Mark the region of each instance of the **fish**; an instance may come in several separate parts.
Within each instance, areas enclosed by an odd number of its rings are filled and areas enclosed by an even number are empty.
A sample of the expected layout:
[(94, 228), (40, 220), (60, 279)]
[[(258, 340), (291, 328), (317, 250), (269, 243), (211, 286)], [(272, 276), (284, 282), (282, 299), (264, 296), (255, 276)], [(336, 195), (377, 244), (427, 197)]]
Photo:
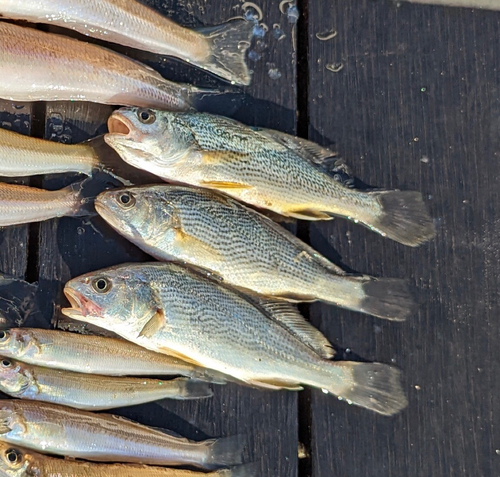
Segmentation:
[(111, 477), (119, 476), (124, 477), (255, 477), (254, 466), (249, 464), (228, 469), (223, 469), (213, 472), (201, 474), (193, 471), (135, 464), (103, 464), (65, 459), (60, 459), (41, 454), (24, 448), (0, 442), (0, 474), (6, 477)]
[(50, 403), (25, 400), (6, 399), (0, 402), (0, 441), (45, 453), (100, 462), (116, 462), (158, 465), (190, 465), (208, 470), (242, 464), (242, 450), (245, 443), (241, 435), (195, 442), (175, 435), (168, 431), (149, 427), (116, 415), (74, 409)]
[(217, 370), (251, 386), (273, 390), (283, 389), (300, 390), (305, 385), (321, 389), (351, 403), (385, 415), (395, 414), (406, 406), (407, 401), (400, 383), (400, 371), (395, 367), (379, 363), (366, 363), (343, 361), (328, 361), (296, 336), (305, 320), (290, 303), (257, 302), (209, 277), (176, 263), (151, 262), (124, 264), (83, 275), (72, 279), (65, 284), (64, 293), (72, 306), (61, 311), (70, 318), (99, 326), (150, 350), (167, 353), (198, 365)]
[(186, 378), (179, 378), (166, 381), (162, 380), (133, 377), (114, 377), (92, 374), (77, 373), (70, 371), (60, 370), (28, 364), (8, 358), (1, 358), (0, 363), (0, 390), (6, 394), (12, 397), (55, 403), (79, 409), (90, 410), (103, 410), (135, 405), (165, 399), (176, 399), (180, 400), (197, 399), (212, 397), (213, 393), (206, 383)]
[(0, 97), (14, 101), (87, 101), (113, 105), (122, 105), (152, 107), (175, 110), (187, 110), (198, 93), (206, 94), (212, 92), (184, 84), (176, 84), (165, 79), (158, 73), (145, 65), (108, 49), (64, 36), (7, 23), (0, 22), (0, 74), (3, 79), (0, 85)]
[(135, 0), (39, 0), (31, 2), (0, 0), (0, 13), (3, 17), (37, 23), (43, 23), (72, 29), (82, 34), (102, 40), (162, 55), (173, 56), (213, 73), (234, 84), (248, 85), (252, 77), (245, 62), (245, 54), (253, 38), (254, 23), (243, 19), (230, 21), (225, 24), (192, 30), (182, 27), (153, 9)]
[(420, 192), (415, 191), (381, 190), (367, 192), (350, 188), (327, 173), (322, 166), (332, 158), (333, 152), (314, 143), (273, 130), (251, 127), (225, 117), (201, 113), (170, 113), (141, 108), (122, 108), (113, 112), (108, 120), (109, 133), (105, 135), (105, 140), (129, 164), (152, 173), (165, 180), (221, 191), (241, 201), (286, 217), (308, 220), (328, 220), (335, 216), (345, 217), (387, 237), (409, 246), (417, 246), (433, 238), (435, 234), (433, 222), (427, 211)]
[(57, 330), (30, 328), (13, 328), (6, 330), (0, 330), (0, 356), (11, 358), (29, 364), (43, 366), (58, 370), (72, 371), (76, 373), (98, 374), (109, 376), (159, 376), (182, 375), (196, 379), (221, 384), (225, 383), (225, 377), (215, 372), (194, 366), (174, 357), (152, 352), (122, 339), (90, 335), (83, 335)]
[(54, 218), (66, 216), (82, 216), (89, 215), (90, 213), (88, 200), (82, 197), (81, 192), (83, 182), (78, 182), (59, 190), (52, 191), (21, 185), (0, 182), (0, 227), (27, 223), (38, 222)]
[(113, 228), (157, 260), (166, 261), (173, 260), (207, 270), (229, 285), (268, 296), (293, 302), (310, 302), (319, 300), (386, 319), (402, 321), (415, 312), (415, 303), (405, 280), (379, 279), (364, 275), (348, 274), (288, 231), (267, 217), (227, 196), (212, 190), (170, 185), (149, 185), (103, 191), (95, 200), (95, 209)]

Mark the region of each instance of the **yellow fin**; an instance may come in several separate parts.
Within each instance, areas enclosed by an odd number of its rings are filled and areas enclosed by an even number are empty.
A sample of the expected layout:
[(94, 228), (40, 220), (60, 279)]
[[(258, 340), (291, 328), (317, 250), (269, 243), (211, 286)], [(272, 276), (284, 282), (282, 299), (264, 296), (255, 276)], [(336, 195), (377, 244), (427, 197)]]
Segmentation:
[(181, 244), (184, 250), (195, 249), (200, 249), (204, 251), (212, 260), (215, 259), (220, 261), (224, 260), (219, 251), (202, 240), (190, 235), (182, 230), (182, 228), (176, 228), (176, 240)]
[(235, 182), (219, 181), (200, 181), (200, 185), (204, 187), (211, 188), (219, 190), (224, 190), (228, 189), (233, 190), (239, 190), (237, 189), (243, 190), (250, 189), (252, 186), (245, 184)]
[(254, 379), (246, 380), (247, 383), (253, 386), (264, 388), (271, 390), (279, 390), (284, 389), (292, 391), (300, 391), (304, 388), (299, 384), (282, 380), (275, 378), (274, 379), (268, 378), (270, 379)]
[(141, 331), (138, 337), (145, 337), (150, 338), (155, 334), (164, 326), (166, 322), (165, 317), (163, 310), (158, 309), (152, 317), (145, 325)]
[(298, 219), (307, 220), (330, 220), (334, 217), (328, 213), (317, 210), (309, 209), (304, 209), (302, 210), (290, 210), (285, 213), (290, 216)]

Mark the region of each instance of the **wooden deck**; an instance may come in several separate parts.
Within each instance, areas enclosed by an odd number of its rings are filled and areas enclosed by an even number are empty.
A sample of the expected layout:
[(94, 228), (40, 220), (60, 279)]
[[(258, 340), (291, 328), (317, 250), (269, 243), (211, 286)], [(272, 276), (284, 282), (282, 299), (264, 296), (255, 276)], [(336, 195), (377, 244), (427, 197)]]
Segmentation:
[[(341, 219), (315, 224), (298, 224), (297, 233), (326, 256), (354, 270), (377, 276), (407, 278), (417, 287), (421, 307), (418, 316), (404, 324), (391, 323), (317, 303), (303, 310), (338, 348), (340, 358), (392, 362), (403, 369), (410, 406), (395, 418), (385, 418), (346, 404), (318, 391), (266, 393), (232, 385), (216, 388), (214, 399), (200, 402), (153, 404), (117, 410), (123, 415), (155, 427), (166, 427), (193, 439), (236, 434), (248, 434), (247, 459), (259, 461), (261, 477), (490, 477), (500, 476), (500, 358), (499, 279), (500, 189), (500, 77), (498, 54), (500, 13), (397, 3), (387, 0), (301, 0), (297, 6), (301, 13), (297, 23), (293, 5), (270, 0), (258, 0), (268, 32), (252, 47), (250, 63), (255, 72), (253, 83), (243, 95), (206, 107), (252, 124), (295, 133), (336, 149), (363, 182), (381, 187), (422, 190), (439, 228), (436, 240), (417, 249), (406, 248)], [(39, 282), (45, 316), (58, 318), (64, 281), (82, 273), (127, 261), (138, 261), (148, 258), (98, 219), (64, 219), (1, 230), (0, 271)], [(58, 141), (78, 142), (103, 132), (110, 107), (80, 103), (53, 103), (15, 106), (3, 100), (0, 117), (3, 127)], [(241, 2), (198, 0), (148, 0), (151, 5), (185, 25), (217, 24), (242, 13)], [(171, 60), (165, 62), (131, 51), (170, 78), (210, 85), (223, 84), (202, 72)], [(55, 189), (74, 181), (74, 177), (27, 178), (23, 183)], [(304, 445), (309, 457), (298, 460), (298, 442)], [(336, 37), (321, 41), (331, 31), (337, 31)]]

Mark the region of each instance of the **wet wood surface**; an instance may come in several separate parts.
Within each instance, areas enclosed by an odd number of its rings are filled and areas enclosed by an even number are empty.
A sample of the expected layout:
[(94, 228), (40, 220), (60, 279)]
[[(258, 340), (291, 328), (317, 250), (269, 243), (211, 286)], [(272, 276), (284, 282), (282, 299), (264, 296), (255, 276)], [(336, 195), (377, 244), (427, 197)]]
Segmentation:
[[(302, 135), (338, 151), (362, 181), (376, 187), (422, 190), (437, 223), (437, 240), (414, 250), (382, 238), (364, 228), (341, 219), (293, 227), (301, 237), (333, 261), (351, 269), (376, 276), (406, 278), (415, 286), (420, 304), (419, 314), (405, 324), (392, 323), (321, 304), (303, 307), (303, 311), (337, 347), (341, 359), (359, 359), (392, 363), (402, 368), (410, 406), (394, 418), (380, 417), (317, 391), (269, 393), (232, 385), (214, 388), (214, 399), (197, 402), (162, 402), (117, 410), (119, 414), (156, 427), (164, 427), (193, 439), (241, 434), (248, 436), (245, 458), (258, 462), (259, 477), (500, 476), (500, 380), (496, 377), (500, 362), (497, 346), (500, 341), (498, 286), (500, 216), (499, 207), (500, 102), (496, 47), (500, 34), (500, 14), (491, 12), (366, 0), (332, 2), (303, 0), (297, 4), (267, 0), (256, 2), (264, 14), (248, 59), (254, 73), (253, 84), (242, 92), (220, 96), (203, 104), (203, 110), (221, 113), (248, 123)], [(112, 230), (98, 217), (61, 219), (0, 230), (0, 272), (39, 282), (40, 302), (48, 326), (72, 328), (58, 310), (66, 304), (61, 288), (70, 277), (127, 261), (141, 261), (151, 259)], [(111, 107), (85, 103), (54, 103), (18, 106), (0, 101), (0, 126), (56, 141), (76, 143), (104, 133)], [(182, 24), (192, 27), (217, 24), (237, 15), (259, 13), (253, 8), (242, 9), (243, 2), (151, 0), (145, 2)], [(180, 62), (113, 46), (159, 70), (166, 78), (223, 88), (226, 84)], [(25, 179), (24, 183), (56, 190), (82, 177), (68, 175)], [(114, 183), (110, 178), (97, 176), (96, 191)], [(306, 458), (298, 460), (299, 440), (304, 446)]]

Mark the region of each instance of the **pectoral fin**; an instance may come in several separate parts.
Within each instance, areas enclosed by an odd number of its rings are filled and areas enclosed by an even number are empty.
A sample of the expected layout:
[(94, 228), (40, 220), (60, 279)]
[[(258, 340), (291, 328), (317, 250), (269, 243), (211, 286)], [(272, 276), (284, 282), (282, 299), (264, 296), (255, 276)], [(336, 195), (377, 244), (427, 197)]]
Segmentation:
[(204, 241), (185, 232), (181, 227), (176, 230), (176, 242), (178, 242), (176, 245), (180, 246), (183, 250), (188, 250), (192, 249), (203, 250), (206, 255), (210, 256), (210, 260), (222, 261), (223, 258), (218, 250)]
[(151, 318), (145, 325), (141, 331), (138, 337), (145, 337), (150, 338), (156, 334), (166, 323), (165, 317), (164, 313), (162, 309), (158, 309)]

